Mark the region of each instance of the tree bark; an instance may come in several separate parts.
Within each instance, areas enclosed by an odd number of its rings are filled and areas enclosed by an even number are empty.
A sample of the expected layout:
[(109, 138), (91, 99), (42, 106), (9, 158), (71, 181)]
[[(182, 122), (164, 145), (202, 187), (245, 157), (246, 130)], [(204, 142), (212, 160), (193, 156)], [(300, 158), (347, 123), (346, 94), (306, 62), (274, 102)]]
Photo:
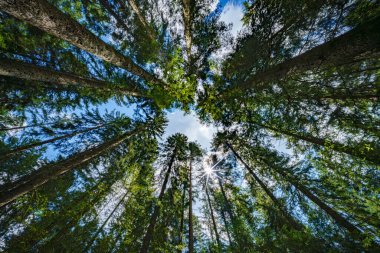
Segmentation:
[(116, 138), (99, 145), (98, 146), (74, 155), (64, 160), (44, 166), (37, 171), (33, 172), (29, 175), (23, 177), (12, 183), (1, 186), (0, 191), (0, 207), (1, 207), (23, 195), (56, 178), (61, 175), (66, 173), (98, 156), (102, 153), (110, 149), (119, 145), (128, 138), (141, 132), (146, 127), (139, 127), (131, 131), (126, 133)]
[(221, 250), (221, 246), (220, 237), (218, 232), (217, 227), (213, 210), (211, 203), (211, 202), (208, 190), (208, 186), (206, 186), (206, 193), (207, 201), (209, 206), (210, 212), (211, 217), (214, 231), (215, 235), (219, 250)]
[[(229, 244), (230, 245), (232, 245), (231, 235), (229, 230), (229, 226), (225, 215), (225, 211), (224, 208), (221, 208), (220, 211), (221, 215), (226, 231)], [(213, 195), (213, 191), (211, 187), (211, 192)], [(214, 198), (215, 200), (215, 196), (214, 194)]]
[(194, 3), (190, 0), (182, 0), (182, 4), (183, 6), (182, 10), (182, 14), (184, 25), (184, 34), (186, 45), (187, 56), (190, 63), (192, 44), (192, 34), (191, 36), (192, 30), (192, 25), (193, 7)]
[(37, 142), (22, 146), (16, 148), (7, 152), (6, 152), (2, 155), (0, 155), (0, 161), (3, 161), (8, 158), (20, 152), (31, 149), (32, 148), (44, 145), (45, 144), (52, 143), (59, 140), (68, 138), (84, 133), (94, 130), (104, 127), (104, 125), (98, 125), (98, 126), (90, 128), (80, 131), (75, 132), (57, 137), (53, 138), (43, 141)]
[[(182, 205), (181, 216), (179, 232), (179, 244), (182, 244), (182, 238), (184, 223), (184, 219), (185, 203), (185, 198), (186, 188), (184, 184), (183, 188), (182, 199)], [(183, 251), (179, 249), (178, 252), (179, 253), (180, 253)]]
[(194, 246), (193, 227), (193, 220), (192, 201), (192, 158), (190, 158), (189, 169), (189, 243), (188, 247), (189, 249), (189, 253), (193, 253), (194, 251)]
[[(330, 141), (326, 139), (320, 138), (315, 137), (310, 135), (303, 135), (290, 132), (290, 131), (277, 128), (266, 125), (263, 125), (252, 121), (252, 123), (264, 128), (292, 137), (296, 139), (302, 140), (316, 145), (325, 147), (335, 151), (347, 154), (373, 163), (379, 165), (380, 163), (380, 154), (379, 150), (375, 148), (371, 150), (367, 150), (365, 153), (357, 149), (335, 142)], [(357, 148), (362, 148), (361, 146)]]
[(281, 212), (282, 214), (287, 220), (290, 226), (294, 229), (299, 231), (303, 230), (303, 226), (296, 221), (285, 209), (283, 206), (274, 195), (271, 191), (259, 177), (255, 174), (253, 170), (240, 156), (234, 149), (231, 144), (227, 143), (226, 144), (233, 153), (238, 160), (242, 163), (251, 175), (255, 180), (261, 187)]
[(96, 197), (91, 200), (86, 207), (88, 208), (83, 208), (76, 216), (69, 220), (69, 222), (52, 237), (47, 243), (40, 246), (36, 246), (40, 243), (38, 241), (34, 241), (34, 245), (33, 248), (37, 247), (40, 251), (44, 252), (56, 245), (62, 240), (64, 236), (68, 234), (71, 229), (75, 229), (77, 225), (81, 218), (85, 215), (102, 199), (103, 195), (104, 194), (108, 192), (108, 191), (111, 187), (111, 185), (101, 189), (97, 189), (100, 191), (96, 194)]
[(100, 4), (111, 14), (111, 16), (115, 18), (117, 24), (121, 27), (123, 27), (123, 30), (127, 33), (129, 29), (128, 28), (126, 25), (125, 21), (114, 11), (113, 7), (109, 4), (108, 0), (99, 0)]
[[(32, 64), (27, 63), (16, 60), (4, 59), (0, 59), (0, 75), (8, 76), (18, 78), (29, 80), (46, 82), (54, 84), (65, 85), (76, 85), (96, 89), (111, 91), (114, 89), (105, 81), (91, 78), (87, 78), (83, 77), (70, 73), (60, 72), (42, 67), (36, 66)], [(122, 88), (116, 88), (116, 91), (121, 92), (127, 95), (138, 96), (142, 95), (134, 89)]]
[(362, 234), (361, 230), (351, 223), (337, 212), (325, 203), (315, 195), (306, 187), (303, 185), (299, 183), (286, 172), (283, 170), (275, 168), (275, 171), (285, 178), (288, 181), (299, 191), (301, 192), (309, 199), (329, 215), (337, 224), (346, 229), (352, 234), (356, 236), (360, 235)]
[(36, 127), (40, 127), (50, 125), (52, 125), (58, 122), (50, 122), (52, 123), (40, 124), (30, 125), (20, 126), (8, 127), (0, 128), (0, 131), (10, 131), (23, 129)]
[(234, 86), (234, 88), (241, 91), (249, 89), (260, 90), (270, 86), (268, 83), (280, 80), (293, 74), (299, 73), (307, 71), (329, 67), (336, 67), (360, 61), (365, 59), (378, 57), (380, 54), (380, 30), (377, 28), (380, 27), (380, 16), (375, 18), (354, 28), (348, 32), (323, 44), (311, 49), (304, 53), (277, 65), (271, 67), (265, 71), (256, 74), (245, 82), (237, 86)]
[[(142, 245), (140, 249), (140, 253), (147, 253), (149, 249), (150, 243), (153, 237), (154, 230), (157, 220), (158, 217), (160, 213), (160, 203), (159, 203), (155, 205), (153, 213), (150, 219), (150, 221), (145, 236), (144, 236)], [(165, 175), (164, 181), (161, 188), (160, 193), (158, 197), (158, 202), (161, 202), (163, 198), (167, 185), (172, 168), (176, 155), (177, 150), (175, 148), (172, 155), (168, 165), (168, 168)]]
[(84, 251), (85, 252), (89, 252), (89, 251), (91, 247), (94, 243), (96, 239), (99, 234), (103, 229), (104, 227), (108, 222), (114, 214), (119, 207), (124, 201), (128, 195), (129, 193), (129, 188), (126, 193), (125, 193), (117, 204), (112, 211), (108, 216), (106, 219), (98, 229), (95, 234), (94, 234), (89, 242), (86, 247)]
[(74, 20), (68, 15), (62, 12), (45, 0), (0, 0), (0, 9), (5, 12), (38, 28), (70, 43), (100, 58), (105, 61), (125, 69), (134, 74), (143, 78), (148, 81), (166, 87), (165, 83), (154, 76), (136, 64), (129, 58), (119, 53), (112, 47), (93, 34), (75, 20)]
[[(136, 2), (134, 1), (136, 0), (127, 0), (129, 5), (130, 5), (133, 11), (134, 11), (138, 18), (140, 22), (143, 26), (147, 32), (148, 35), (151, 40), (155, 40), (155, 34), (152, 29), (148, 24), (145, 18), (142, 14), (138, 7)], [(123, 2), (123, 0), (119, 1), (122, 2)]]
[(221, 180), (219, 176), (218, 178), (218, 182), (220, 189), (222, 193), (223, 198), (225, 203), (225, 208), (227, 212), (230, 217), (231, 221), (234, 222), (234, 215), (232, 211), (231, 206), (225, 192), (222, 181)]

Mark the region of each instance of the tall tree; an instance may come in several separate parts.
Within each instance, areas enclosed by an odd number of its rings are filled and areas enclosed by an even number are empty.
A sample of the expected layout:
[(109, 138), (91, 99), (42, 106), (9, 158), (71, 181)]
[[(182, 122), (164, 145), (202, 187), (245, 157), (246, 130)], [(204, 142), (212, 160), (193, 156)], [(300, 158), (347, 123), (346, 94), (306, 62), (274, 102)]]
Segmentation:
[(183, 135), (179, 134), (174, 135), (169, 137), (163, 148), (167, 156), (166, 163), (166, 169), (164, 179), (157, 199), (158, 203), (154, 207), (153, 212), (151, 215), (149, 223), (140, 249), (140, 253), (144, 253), (148, 252), (150, 244), (152, 240), (154, 235), (154, 231), (158, 217), (161, 211), (161, 203), (160, 203), (163, 199), (169, 180), (175, 161), (179, 159), (184, 159), (184, 155), (185, 149), (187, 145), (187, 137)]
[(25, 21), (39, 28), (44, 31), (64, 40), (90, 53), (95, 55), (105, 61), (120, 67), (124, 68), (132, 73), (141, 77), (150, 82), (165, 86), (162, 81), (158, 79), (136, 64), (129, 58), (116, 51), (112, 46), (108, 45), (66, 14), (63, 13), (48, 2), (43, 0), (38, 0), (34, 1), (11, 1), (13, 2), (3, 1), (0, 4), (0, 8), (4, 11), (17, 18)]
[(61, 161), (47, 165), (32, 173), (12, 183), (2, 186), (0, 198), (0, 206), (4, 206), (6, 204), (27, 193), (53, 179), (60, 175), (64, 174), (78, 166), (85, 163), (112, 148), (116, 147), (131, 136), (141, 133), (148, 126), (137, 126), (136, 128), (102, 144), (88, 150), (81, 152)]
[(208, 207), (209, 205), (210, 214), (214, 231), (215, 235), (219, 250), (221, 250), (221, 243), (219, 233), (217, 227), (215, 218), (213, 208), (211, 202), (210, 196), (207, 184), (205, 187), (205, 190), (207, 199)]
[(83, 77), (70, 73), (60, 72), (40, 67), (30, 64), (15, 60), (10, 60), (2, 59), (0, 62), (0, 75), (9, 76), (31, 80), (47, 82), (54, 84), (67, 85), (75, 85), (96, 89), (104, 90), (108, 91), (112, 90), (113, 92), (118, 91), (126, 95), (140, 96), (140, 93), (133, 88), (126, 88), (122, 87), (112, 88), (107, 82), (100, 80)]
[(199, 159), (202, 155), (202, 151), (197, 143), (191, 142), (187, 145), (189, 145), (188, 150), (189, 148), (189, 159), (188, 157), (189, 163), (189, 214), (189, 252), (192, 253), (194, 252), (194, 247), (193, 216), (193, 207), (192, 209), (193, 201), (193, 188), (192, 183), (193, 165), (194, 161), (199, 160)]
[(277, 207), (283, 214), (293, 228), (297, 230), (302, 230), (303, 228), (297, 221), (292, 218), (288, 212), (287, 212), (279, 201), (261, 179), (256, 175), (252, 169), (240, 156), (233, 148), (230, 143), (226, 143), (227, 147), (231, 150), (236, 157), (245, 167), (249, 172), (251, 175), (263, 189)]

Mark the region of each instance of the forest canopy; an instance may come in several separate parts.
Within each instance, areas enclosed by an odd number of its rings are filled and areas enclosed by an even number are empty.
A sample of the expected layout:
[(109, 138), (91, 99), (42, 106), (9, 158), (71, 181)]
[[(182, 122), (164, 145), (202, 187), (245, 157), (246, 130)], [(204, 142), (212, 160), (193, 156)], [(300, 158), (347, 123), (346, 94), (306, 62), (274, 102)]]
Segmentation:
[[(184, 252), (188, 253), (315, 252), (380, 252), (380, 2), (374, 0), (0, 0), (0, 252)], [(216, 129), (208, 149), (179, 131), (167, 137), (168, 114), (174, 110), (193, 115), (203, 124)], [(241, 29), (235, 34), (233, 25), (223, 21), (224, 9), (237, 5), (242, 12)]]

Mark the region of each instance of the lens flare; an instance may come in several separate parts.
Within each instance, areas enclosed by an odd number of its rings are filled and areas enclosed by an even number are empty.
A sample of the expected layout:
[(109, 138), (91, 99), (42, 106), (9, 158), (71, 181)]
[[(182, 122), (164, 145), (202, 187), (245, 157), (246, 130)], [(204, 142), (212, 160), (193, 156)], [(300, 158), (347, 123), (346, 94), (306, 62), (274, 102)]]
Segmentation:
[(213, 172), (213, 169), (209, 166), (204, 166), (204, 170), (206, 175), (210, 176)]

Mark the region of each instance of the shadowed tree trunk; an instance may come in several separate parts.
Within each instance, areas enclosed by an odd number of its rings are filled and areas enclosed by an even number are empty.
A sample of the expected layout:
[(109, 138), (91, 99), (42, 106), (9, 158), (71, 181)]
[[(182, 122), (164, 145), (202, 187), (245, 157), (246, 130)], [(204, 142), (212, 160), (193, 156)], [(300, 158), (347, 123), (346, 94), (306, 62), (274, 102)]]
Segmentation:
[(68, 85), (73, 85), (86, 87), (96, 89), (111, 91), (117, 91), (123, 93), (127, 95), (138, 96), (142, 95), (134, 89), (128, 88), (118, 88), (110, 87), (110, 84), (105, 81), (100, 80), (91, 78), (87, 78), (76, 75), (70, 73), (60, 72), (42, 67), (36, 66), (32, 64), (27, 63), (16, 60), (4, 59), (0, 59), (0, 75), (8, 76), (30, 80), (48, 82), (53, 84)]
[(362, 233), (360, 229), (359, 229), (342, 216), (336, 211), (325, 203), (315, 195), (306, 187), (300, 183), (293, 177), (287, 172), (283, 169), (275, 166), (269, 161), (267, 161), (263, 156), (258, 156), (261, 162), (279, 174), (287, 181), (293, 185), (296, 189), (302, 193), (309, 199), (330, 216), (338, 225), (347, 229), (350, 233), (356, 237), (361, 236)]
[(43, 141), (37, 142), (22, 146), (16, 148), (6, 152), (2, 155), (0, 155), (0, 161), (3, 161), (8, 158), (20, 152), (44, 145), (45, 144), (52, 143), (59, 140), (72, 137), (81, 134), (94, 130), (104, 127), (104, 125), (103, 124), (95, 127), (90, 128), (75, 132), (57, 137), (53, 138)]
[(218, 182), (220, 190), (221, 190), (225, 205), (225, 209), (227, 212), (233, 224), (235, 218), (231, 208), (231, 206), (224, 189), (223, 184), (220, 177), (216, 177), (218, 178)]
[(154, 76), (136, 64), (129, 58), (116, 51), (113, 47), (107, 44), (89, 31), (83, 26), (66, 14), (57, 9), (57, 8), (45, 0), (0, 0), (0, 7), (1, 10), (42, 30), (68, 42), (90, 53), (95, 55), (105, 61), (127, 70), (132, 73), (141, 77), (148, 81), (166, 87), (165, 83)]
[(192, 157), (190, 157), (189, 168), (189, 215), (189, 243), (188, 247), (189, 249), (189, 253), (193, 253), (194, 251), (194, 246), (193, 227), (193, 220), (192, 201)]
[[(227, 221), (224, 208), (221, 208), (220, 211), (221, 215), (226, 231), (229, 244), (230, 245), (232, 245), (231, 235), (229, 229), (229, 225)], [(214, 194), (213, 190), (212, 189), (211, 187), (211, 193)], [(213, 194), (214, 198), (215, 200), (215, 197)]]
[(57, 122), (52, 122), (50, 123), (42, 124), (28, 125), (22, 126), (6, 127), (0, 128), (0, 131), (10, 131), (23, 129), (37, 127), (44, 127), (42, 126), (52, 125), (56, 123)]
[(307, 71), (329, 67), (336, 67), (360, 61), (361, 60), (369, 58), (375, 58), (379, 56), (380, 42), (380, 16), (375, 18), (354, 28), (348, 32), (342, 35), (291, 59), (287, 60), (264, 71), (256, 74), (245, 82), (233, 88), (241, 91), (251, 89), (260, 90), (269, 87), (268, 83), (280, 80), (290, 75)]
[(123, 196), (122, 196), (120, 200), (116, 205), (112, 211), (107, 217), (106, 219), (98, 229), (94, 235), (92, 237), (86, 247), (84, 251), (85, 252), (89, 252), (89, 251), (91, 247), (94, 243), (100, 233), (108, 222), (112, 217), (121, 204), (122, 204), (128, 195), (130, 190), (129, 188)]
[[(80, 210), (80, 212), (70, 219), (68, 223), (53, 236), (45, 245), (40, 246), (41, 251), (43, 251), (43, 249), (48, 249), (57, 244), (71, 229), (75, 228), (75, 227), (83, 216), (87, 214), (104, 196), (103, 194), (107, 194), (111, 188), (112, 184), (110, 184), (105, 187), (101, 187), (97, 189), (98, 191), (95, 196), (85, 207)], [(38, 245), (35, 244), (39, 242), (34, 241), (34, 245), (33, 248), (37, 246)], [(54, 221), (53, 223), (52, 221), (50, 225), (54, 225)], [(89, 196), (90, 194), (86, 195)], [(94, 194), (93, 191), (92, 194)]]
[(338, 142), (333, 142), (327, 139), (319, 138), (313, 136), (309, 134), (305, 135), (297, 134), (287, 130), (280, 129), (278, 128), (260, 124), (256, 122), (250, 122), (256, 125), (273, 131), (282, 134), (292, 137), (296, 139), (305, 141), (316, 145), (325, 147), (335, 151), (347, 154), (379, 165), (380, 163), (380, 150), (374, 148), (369, 150), (365, 150), (365, 152), (361, 150), (364, 147), (360, 146), (356, 148), (349, 147), (343, 144), (337, 143)]
[[(184, 220), (185, 204), (185, 199), (186, 187), (185, 185), (183, 186), (182, 201), (181, 200), (182, 205), (181, 216), (179, 232), (179, 244), (182, 244), (182, 239), (184, 224)], [(183, 251), (179, 249), (178, 252), (179, 253), (180, 253)]]
[(189, 58), (188, 61), (191, 62), (190, 59), (191, 55), (192, 43), (192, 18), (193, 14), (194, 4), (192, 0), (182, 0), (182, 6), (183, 4), (182, 12), (182, 16), (184, 24), (184, 34), (186, 45), (187, 57)]
[(114, 11), (113, 7), (109, 4), (108, 0), (99, 0), (100, 4), (114, 17), (117, 23), (117, 26), (122, 27), (124, 32), (128, 33), (128, 27), (126, 26), (126, 22)]
[(221, 250), (221, 246), (220, 237), (218, 232), (216, 223), (214, 214), (213, 209), (210, 198), (208, 190), (208, 186), (206, 186), (206, 193), (207, 201), (209, 206), (211, 218), (212, 220), (213, 228), (215, 235), (219, 250)]
[[(155, 34), (151, 27), (148, 24), (148, 23), (145, 18), (142, 14), (135, 1), (136, 0), (127, 0), (128, 3), (137, 16), (141, 24), (142, 24), (146, 31), (148, 35), (151, 40), (155, 40)], [(120, 0), (120, 2), (123, 2), (123, 0)]]
[(345, 228), (352, 234), (356, 237), (361, 235), (362, 234), (361, 230), (351, 223), (336, 211), (329, 206), (325, 203), (319, 198), (315, 195), (306, 187), (298, 182), (286, 172), (283, 170), (276, 168), (273, 169), (282, 176), (289, 182), (299, 191), (303, 193), (303, 194), (320, 208), (324, 211), (340, 226)]
[(23, 177), (12, 183), (1, 186), (0, 191), (0, 207), (5, 205), (10, 202), (27, 193), (52, 180), (59, 176), (68, 172), (79, 166), (84, 164), (108, 150), (119, 145), (128, 138), (141, 132), (146, 127), (139, 127), (118, 137), (99, 145), (98, 146), (74, 155), (64, 160), (44, 166), (37, 171), (32, 172), (31, 174)]
[(289, 224), (293, 229), (298, 230), (303, 230), (303, 226), (296, 221), (285, 209), (283, 206), (274, 195), (271, 191), (259, 177), (255, 174), (253, 170), (240, 156), (234, 149), (231, 144), (227, 143), (226, 144), (233, 153), (238, 160), (242, 163), (251, 175), (260, 186), (270, 198), (277, 207), (281, 212), (282, 214), (287, 220)]
[[(147, 231), (143, 239), (143, 241), (142, 245), (140, 249), (140, 253), (147, 253), (149, 249), (150, 243), (153, 237), (155, 225), (156, 225), (157, 219), (160, 213), (160, 203), (157, 203), (154, 208), (153, 214), (150, 218), (149, 227), (148, 225)], [(176, 155), (177, 149), (175, 149), (170, 159), (163, 183), (158, 198), (158, 202), (161, 202), (163, 198), (167, 185), (172, 168)]]

